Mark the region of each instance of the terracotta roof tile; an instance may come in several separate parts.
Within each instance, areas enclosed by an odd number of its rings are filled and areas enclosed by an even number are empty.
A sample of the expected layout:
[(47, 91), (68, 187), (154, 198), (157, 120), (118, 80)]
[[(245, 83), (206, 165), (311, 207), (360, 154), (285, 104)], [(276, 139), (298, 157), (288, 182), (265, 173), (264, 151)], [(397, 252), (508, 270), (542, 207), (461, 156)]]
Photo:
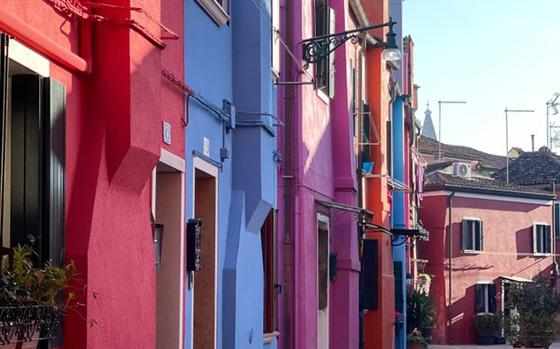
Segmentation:
[[(511, 183), (519, 185), (528, 185), (549, 184), (552, 182), (560, 183), (560, 157), (553, 153), (547, 147), (543, 147), (535, 152), (523, 152), (515, 159), (510, 161), (509, 168), (509, 178)], [(498, 171), (494, 174), (494, 178), (502, 181), (506, 181), (506, 170), (505, 168)]]
[[(506, 160), (505, 156), (489, 154), (469, 147), (452, 145), (441, 143), (442, 153), (445, 160), (451, 159), (466, 160), (472, 160), (479, 161), (479, 164), (483, 167), (496, 169), (500, 169), (506, 166)], [(439, 142), (435, 140), (422, 136), (419, 137), (419, 152), (423, 154), (437, 155)]]

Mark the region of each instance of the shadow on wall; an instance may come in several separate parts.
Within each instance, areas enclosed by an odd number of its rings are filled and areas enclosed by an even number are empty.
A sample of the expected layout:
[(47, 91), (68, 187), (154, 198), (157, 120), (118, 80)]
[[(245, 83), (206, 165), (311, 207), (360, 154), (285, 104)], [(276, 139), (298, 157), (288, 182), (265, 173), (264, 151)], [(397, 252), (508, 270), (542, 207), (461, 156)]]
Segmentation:
[(451, 306), (452, 324), (449, 334), (449, 342), (453, 344), (465, 344), (474, 343), (475, 337), (474, 321), (475, 311), (475, 284), (465, 289), (465, 293), (464, 296), (453, 302)]

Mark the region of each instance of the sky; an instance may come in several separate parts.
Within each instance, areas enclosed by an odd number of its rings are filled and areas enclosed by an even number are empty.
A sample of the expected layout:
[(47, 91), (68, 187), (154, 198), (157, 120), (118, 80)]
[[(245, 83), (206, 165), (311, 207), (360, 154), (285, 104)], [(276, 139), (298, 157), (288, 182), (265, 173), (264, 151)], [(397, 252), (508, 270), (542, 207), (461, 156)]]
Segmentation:
[[(509, 113), (509, 147), (515, 146), (531, 151), (531, 134), (535, 134), (535, 150), (546, 144), (546, 102), (552, 98), (555, 92), (560, 92), (560, 0), (405, 0), (403, 6), (403, 34), (411, 36), (414, 42), (414, 65), (415, 83), (420, 85), (417, 117), (422, 120), (429, 101), (436, 132), (438, 131), (438, 100), (466, 100), (466, 105), (442, 105), (441, 122), (443, 143), (470, 146), (490, 153), (506, 155), (506, 132), (505, 109), (534, 109), (535, 113)], [(560, 127), (560, 114), (549, 118)], [(553, 150), (560, 154), (560, 147)]]

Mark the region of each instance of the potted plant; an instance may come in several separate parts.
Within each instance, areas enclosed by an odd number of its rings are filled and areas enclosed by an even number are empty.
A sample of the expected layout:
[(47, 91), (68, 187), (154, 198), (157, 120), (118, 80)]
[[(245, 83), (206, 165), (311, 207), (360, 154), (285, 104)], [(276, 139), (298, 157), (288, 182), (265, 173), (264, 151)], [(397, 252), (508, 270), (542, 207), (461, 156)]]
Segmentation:
[(474, 322), (475, 328), (477, 335), (476, 339), (476, 343), (480, 345), (486, 345), (497, 344), (497, 338), (501, 335), (502, 325), (502, 318), (501, 314), (480, 314), (475, 316)]
[(408, 328), (408, 332), (411, 333), (415, 330), (421, 331), (422, 335), (428, 342), (431, 340), (432, 332), (432, 328), (434, 320), (433, 302), (427, 293), (422, 289), (418, 289), (414, 288), (407, 295)]
[(514, 347), (531, 348), (549, 348), (552, 343), (560, 334), (560, 324), (558, 320), (558, 315), (560, 312), (560, 295), (559, 291), (549, 287), (547, 278), (536, 278), (534, 282), (516, 285), (510, 288), (510, 299), (506, 305), (512, 309), (517, 309), (517, 314), (513, 316), (506, 318), (505, 327), (505, 333), (508, 340)]
[(54, 338), (57, 332), (60, 316), (73, 298), (73, 294), (69, 293), (66, 302), (60, 303), (61, 292), (67, 287), (68, 281), (76, 274), (74, 263), (61, 267), (55, 266), (52, 262), (48, 262), (42, 267), (36, 267), (33, 262), (33, 249), (29, 246), (18, 246), (12, 250), (9, 262), (3, 257), (0, 272), (0, 348), (36, 348), (38, 340)]
[(410, 349), (424, 349), (428, 348), (428, 343), (419, 330), (415, 330), (407, 336), (407, 348)]

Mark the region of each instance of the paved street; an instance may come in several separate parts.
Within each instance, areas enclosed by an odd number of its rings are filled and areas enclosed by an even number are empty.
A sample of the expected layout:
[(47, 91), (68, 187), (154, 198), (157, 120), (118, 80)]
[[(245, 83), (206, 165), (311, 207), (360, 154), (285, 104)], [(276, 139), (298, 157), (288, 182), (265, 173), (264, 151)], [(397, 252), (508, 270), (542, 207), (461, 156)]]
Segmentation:
[[(488, 346), (474, 345), (456, 345), (452, 346), (448, 345), (430, 345), (429, 348), (432, 349), (481, 349), (486, 348), (491, 349), (489, 348), (496, 349), (511, 349), (512, 347), (513, 346), (507, 345), (492, 345)], [(560, 342), (557, 342), (550, 347), (550, 349), (560, 349)]]

